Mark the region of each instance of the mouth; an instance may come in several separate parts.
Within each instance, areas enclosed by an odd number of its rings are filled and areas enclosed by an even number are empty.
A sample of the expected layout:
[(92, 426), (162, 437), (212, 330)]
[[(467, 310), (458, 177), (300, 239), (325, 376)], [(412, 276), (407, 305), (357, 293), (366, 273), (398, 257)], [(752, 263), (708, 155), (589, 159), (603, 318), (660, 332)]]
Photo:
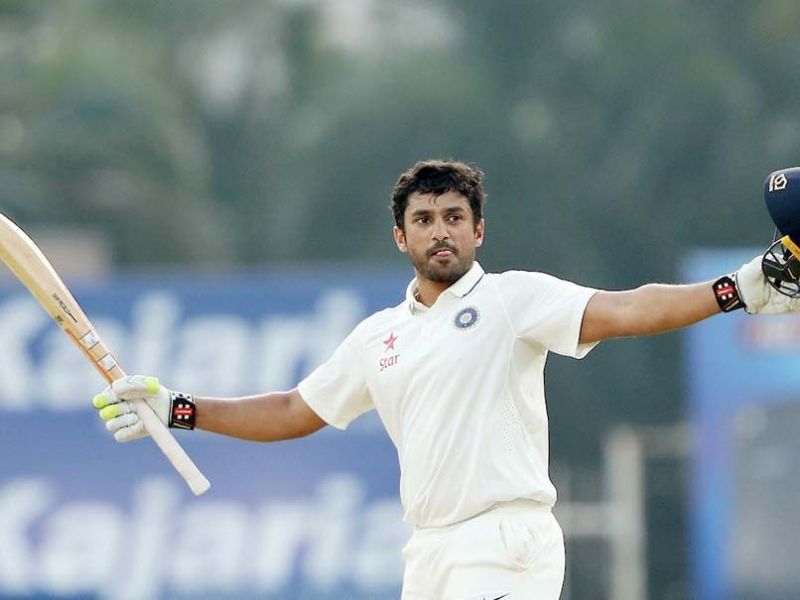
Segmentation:
[(448, 258), (455, 255), (455, 250), (450, 247), (440, 247), (434, 249), (429, 252), (429, 256), (433, 257), (442, 258)]

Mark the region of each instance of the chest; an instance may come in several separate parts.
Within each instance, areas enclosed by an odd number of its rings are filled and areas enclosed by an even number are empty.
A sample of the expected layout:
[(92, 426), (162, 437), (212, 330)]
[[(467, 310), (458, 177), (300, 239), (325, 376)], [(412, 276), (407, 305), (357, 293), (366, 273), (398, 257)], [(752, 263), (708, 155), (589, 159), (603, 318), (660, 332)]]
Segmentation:
[(366, 348), (367, 376), (371, 388), (379, 398), (393, 397), (422, 388), (429, 391), (444, 386), (453, 379), (468, 380), (472, 374), (495, 368), (501, 368), (502, 356), (509, 344), (511, 333), (502, 309), (498, 304), (485, 299), (468, 302), (457, 302), (442, 306), (420, 315), (410, 315), (401, 321), (388, 324), (375, 334)]

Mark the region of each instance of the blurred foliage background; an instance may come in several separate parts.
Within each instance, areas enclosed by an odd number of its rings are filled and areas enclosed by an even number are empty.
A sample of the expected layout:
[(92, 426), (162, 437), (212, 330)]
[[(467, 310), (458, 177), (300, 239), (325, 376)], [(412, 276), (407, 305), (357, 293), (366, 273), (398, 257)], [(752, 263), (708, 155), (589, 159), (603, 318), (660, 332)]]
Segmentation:
[[(490, 3), (476, 0), (321, 0), (47, 1), (3, 0), (0, 13), (0, 208), (24, 226), (90, 229), (105, 237), (118, 268), (235, 268), (311, 262), (377, 263), (401, 269), (405, 262), (391, 243), (388, 195), (395, 176), (419, 158), (454, 157), (480, 165), (488, 175), (487, 240), (479, 258), (492, 271), (516, 268), (543, 270), (589, 285), (618, 289), (653, 281), (676, 282), (683, 255), (691, 246), (766, 246), (773, 231), (761, 199), (761, 183), (770, 170), (799, 163), (800, 129), (796, 99), (800, 93), (800, 4), (792, 0), (656, 1), (587, 0)], [(614, 423), (659, 424), (679, 422), (684, 414), (679, 336), (608, 343), (581, 364), (554, 358), (548, 375), (554, 461), (593, 465), (604, 431)], [(674, 597), (685, 581), (685, 471), (672, 469), (655, 488), (653, 528), (647, 561), (659, 565), (649, 581), (653, 597)]]

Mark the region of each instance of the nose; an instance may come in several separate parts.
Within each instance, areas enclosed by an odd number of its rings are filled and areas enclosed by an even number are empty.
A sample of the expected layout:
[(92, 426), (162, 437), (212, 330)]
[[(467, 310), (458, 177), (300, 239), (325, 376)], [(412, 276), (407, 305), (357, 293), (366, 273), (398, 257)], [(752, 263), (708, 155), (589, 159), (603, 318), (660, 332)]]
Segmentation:
[(432, 235), (433, 239), (439, 241), (450, 238), (448, 231), (445, 221), (440, 219), (437, 219), (434, 224), (432, 231)]

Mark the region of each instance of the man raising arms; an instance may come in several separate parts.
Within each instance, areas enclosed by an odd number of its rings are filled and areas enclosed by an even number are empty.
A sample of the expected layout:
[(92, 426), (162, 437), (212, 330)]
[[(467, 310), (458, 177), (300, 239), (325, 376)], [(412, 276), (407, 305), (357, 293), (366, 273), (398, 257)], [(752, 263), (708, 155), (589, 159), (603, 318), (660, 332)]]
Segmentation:
[(685, 327), (723, 311), (746, 308), (747, 312), (788, 312), (800, 309), (800, 300), (791, 300), (775, 291), (762, 275), (759, 256), (731, 276), (692, 285), (649, 284), (628, 291), (604, 291), (583, 287), (543, 273), (515, 271), (487, 274), (474, 259), (485, 233), (483, 173), (461, 162), (432, 160), (417, 163), (399, 177), (392, 192), (393, 236), (399, 251), (408, 254), (415, 272), (402, 303), (364, 319), (327, 360), (292, 390), (235, 398), (208, 398), (173, 392), (151, 377), (136, 376), (120, 379), (92, 400), (108, 428), (121, 443), (147, 434), (128, 400), (143, 397), (168, 426), (201, 429), (248, 440), (273, 441), (307, 436), (328, 424), (343, 429), (358, 416), (375, 408), (397, 450), (401, 469), (400, 493), (406, 519), (413, 527), (413, 536), (403, 551), (406, 565), (402, 600), (558, 599), (563, 583), (565, 562), (563, 534), (551, 512), (557, 496), (548, 474), (548, 427), (542, 376), (548, 351), (580, 359), (604, 339), (655, 334)]

